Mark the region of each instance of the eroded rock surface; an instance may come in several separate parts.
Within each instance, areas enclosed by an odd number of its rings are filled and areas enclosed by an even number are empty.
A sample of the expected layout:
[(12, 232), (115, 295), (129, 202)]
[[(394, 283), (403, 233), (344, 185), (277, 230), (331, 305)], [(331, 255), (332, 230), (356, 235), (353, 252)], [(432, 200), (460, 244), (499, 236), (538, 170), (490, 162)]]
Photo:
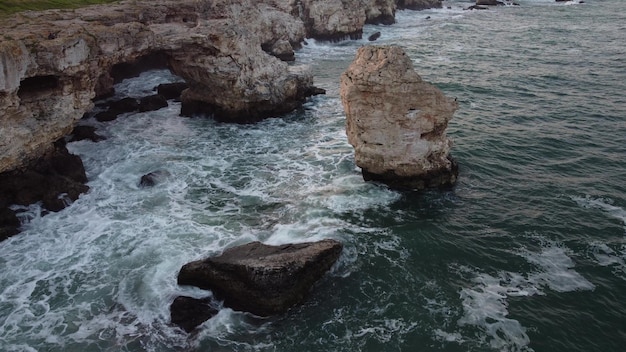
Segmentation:
[[(70, 133), (76, 123), (93, 105), (93, 97), (110, 95), (118, 73), (131, 69), (134, 62), (149, 63), (169, 68), (188, 82), (189, 87), (182, 96), (183, 104), (207, 107), (209, 112), (223, 113), (223, 119), (259, 118), (288, 111), (302, 103), (313, 84), (311, 73), (304, 67), (291, 67), (263, 51), (262, 44), (279, 41), (285, 51), (305, 38), (305, 26), (301, 19), (272, 5), (272, 1), (230, 0), (211, 1), (207, 0), (156, 0), (148, 2), (130, 1), (71, 10), (55, 10), (17, 14), (3, 20), (0, 26), (3, 39), (0, 43), (0, 164), (0, 172), (15, 169), (51, 150), (53, 142)], [(141, 61), (145, 57), (157, 59)]]
[(359, 49), (355, 59), (341, 77), (341, 97), (347, 117), (346, 130), (349, 142), (355, 149), (356, 164), (362, 168), (364, 179), (383, 182), (395, 188), (420, 189), (431, 187), (448, 186), (455, 183), (458, 171), (457, 165), (449, 156), (452, 143), (446, 136), (446, 129), (449, 121), (458, 107), (456, 99), (446, 97), (438, 88), (422, 80), (413, 68), (413, 64), (402, 48), (395, 46), (366, 46)]
[(190, 285), (213, 291), (216, 297), (224, 300), (224, 305), (237, 310), (246, 311), (261, 316), (267, 316), (283, 312), (304, 299), (314, 283), (328, 271), (338, 258), (342, 250), (342, 244), (334, 240), (323, 240), (317, 242), (271, 246), (256, 242), (228, 249), (219, 256), (184, 264), (179, 273), (177, 282), (181, 285)]

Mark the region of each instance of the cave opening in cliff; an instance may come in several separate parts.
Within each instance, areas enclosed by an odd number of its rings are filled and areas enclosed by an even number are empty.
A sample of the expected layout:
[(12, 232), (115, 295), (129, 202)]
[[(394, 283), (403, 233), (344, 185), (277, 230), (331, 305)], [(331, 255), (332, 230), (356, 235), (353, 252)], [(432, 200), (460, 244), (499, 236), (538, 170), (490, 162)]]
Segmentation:
[(127, 78), (136, 77), (143, 72), (155, 69), (169, 69), (168, 61), (168, 57), (164, 52), (156, 51), (139, 57), (131, 62), (124, 62), (113, 65), (110, 71), (110, 75), (113, 79), (114, 83), (118, 83)]
[(60, 82), (58, 76), (50, 75), (43, 75), (41, 76), (35, 76), (26, 78), (20, 82), (20, 85), (18, 91), (18, 96), (22, 99), (39, 95), (52, 92), (53, 91), (60, 87)]

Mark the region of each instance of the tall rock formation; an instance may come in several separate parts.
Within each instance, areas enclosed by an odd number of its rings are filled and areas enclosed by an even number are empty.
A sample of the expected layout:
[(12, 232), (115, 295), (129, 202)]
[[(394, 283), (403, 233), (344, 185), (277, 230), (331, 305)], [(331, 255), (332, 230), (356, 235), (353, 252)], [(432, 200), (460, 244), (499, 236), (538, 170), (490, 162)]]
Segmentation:
[(356, 164), (362, 168), (364, 179), (380, 181), (395, 188), (408, 189), (423, 189), (429, 187), (449, 186), (455, 183), (458, 171), (458, 167), (449, 154), (452, 143), (446, 136), (446, 129), (449, 121), (458, 107), (456, 99), (448, 98), (436, 87), (422, 80), (414, 70), (412, 61), (399, 46), (366, 46), (359, 49), (355, 59), (341, 77), (341, 98), (347, 117), (346, 130), (349, 142), (355, 149)]

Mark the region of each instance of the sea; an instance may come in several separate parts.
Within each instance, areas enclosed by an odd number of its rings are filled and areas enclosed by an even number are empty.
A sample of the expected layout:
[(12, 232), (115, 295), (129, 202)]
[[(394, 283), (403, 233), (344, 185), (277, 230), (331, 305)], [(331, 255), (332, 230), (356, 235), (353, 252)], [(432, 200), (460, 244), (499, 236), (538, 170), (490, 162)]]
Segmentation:
[[(398, 12), (394, 26), (366, 25), (363, 39), (327, 43), (308, 39), (293, 65), (309, 65), (325, 95), (315, 96), (296, 112), (248, 125), (219, 123), (207, 117), (179, 117), (180, 103), (152, 112), (126, 114), (112, 122), (101, 123), (89, 118), (80, 122), (95, 127), (107, 140), (70, 142), (67, 149), (83, 158), (91, 190), (62, 211), (43, 216), (40, 205), (18, 208), (24, 232), (0, 243), (0, 351), (283, 351), (513, 351), (560, 352), (623, 351), (626, 345), (626, 7), (624, 0), (593, 0), (561, 2), (550, 0), (516, 0), (519, 4), (465, 12), (471, 1), (446, 1), (442, 9)], [(399, 45), (407, 52), (420, 76), (460, 102), (446, 133), (455, 142), (451, 153), (461, 166), (458, 183), (453, 189), (403, 193), (363, 180), (345, 133), (345, 117), (339, 94), (339, 80), (360, 46), (372, 44), (366, 37), (380, 30), (376, 45)], [(211, 292), (176, 284), (177, 271), (187, 262), (219, 254), (226, 248), (258, 240), (272, 245), (328, 239), (340, 240), (345, 247), (337, 263), (312, 289), (305, 301), (284, 314), (263, 318), (225, 308), (189, 335), (170, 323), (169, 307), (176, 296), (207, 297)], [(181, 80), (166, 70), (154, 70), (116, 85), (117, 97), (150, 95), (157, 84)], [(140, 176), (155, 170), (163, 175), (156, 187), (139, 187)]]

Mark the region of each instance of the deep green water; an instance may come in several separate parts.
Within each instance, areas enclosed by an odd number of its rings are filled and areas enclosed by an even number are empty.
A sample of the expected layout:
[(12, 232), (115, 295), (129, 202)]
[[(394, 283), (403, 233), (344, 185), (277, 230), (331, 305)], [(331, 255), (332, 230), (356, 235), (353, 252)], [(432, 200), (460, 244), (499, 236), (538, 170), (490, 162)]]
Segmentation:
[[(546, 0), (519, 0), (520, 5), (475, 12), (461, 11), (469, 2), (448, 2), (452, 9), (399, 12), (396, 26), (367, 26), (365, 36), (379, 30), (383, 33), (377, 44), (398, 44), (406, 49), (421, 76), (461, 102), (448, 130), (460, 168), (459, 184), (448, 192), (400, 193), (363, 181), (345, 137), (343, 112), (338, 94), (339, 78), (365, 40), (327, 44), (312, 42), (297, 54), (299, 62), (312, 65), (318, 84), (329, 94), (313, 98), (304, 109), (284, 118), (244, 126), (219, 124), (207, 119), (179, 118), (177, 104), (154, 113), (134, 114), (105, 125), (88, 120), (110, 139), (100, 143), (76, 142), (68, 147), (84, 159), (92, 190), (64, 211), (41, 218), (35, 205), (24, 214), (30, 217), (23, 233), (0, 244), (0, 351), (567, 351), (622, 351), (626, 338), (626, 136), (626, 3), (619, 0), (588, 0), (583, 4), (559, 4)], [(168, 307), (176, 295), (204, 296), (205, 292), (174, 284), (180, 265), (254, 239), (273, 244), (323, 239), (340, 239), (346, 247), (337, 266), (315, 288), (307, 301), (284, 315), (264, 320), (226, 309), (190, 336), (170, 326)], [(162, 81), (176, 79), (165, 72), (152, 72), (118, 86), (120, 94), (140, 95)], [(137, 185), (140, 176), (158, 168), (170, 174), (156, 189), (140, 189)]]

